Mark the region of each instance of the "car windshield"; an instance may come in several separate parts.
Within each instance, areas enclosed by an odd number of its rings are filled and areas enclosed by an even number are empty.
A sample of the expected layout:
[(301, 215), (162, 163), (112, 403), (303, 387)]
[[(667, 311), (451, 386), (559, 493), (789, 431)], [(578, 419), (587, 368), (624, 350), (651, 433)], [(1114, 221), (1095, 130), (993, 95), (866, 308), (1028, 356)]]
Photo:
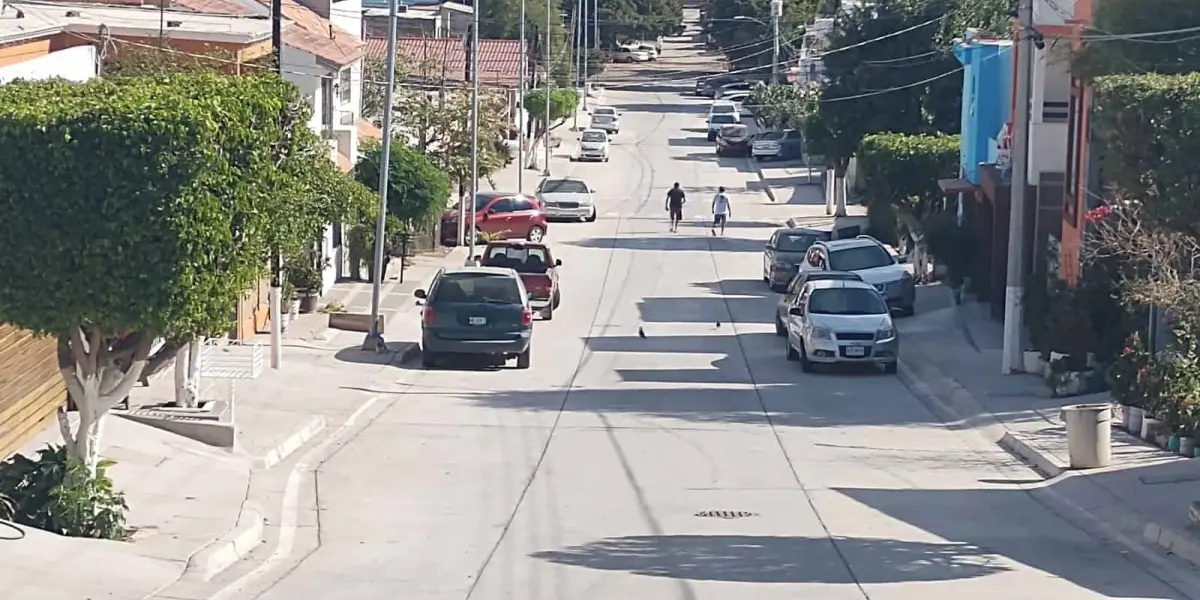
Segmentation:
[(610, 115), (595, 115), (592, 119), (593, 122), (600, 123), (610, 123), (614, 121), (614, 117)]
[(873, 290), (861, 288), (832, 288), (815, 290), (809, 300), (808, 309), (811, 314), (842, 315), (865, 315), (888, 314), (888, 308), (878, 293)]
[(599, 115), (616, 115), (616, 109), (612, 107), (599, 107), (594, 110), (594, 114)]
[(736, 111), (736, 107), (731, 103), (729, 104), (715, 104), (711, 106), (710, 115), (731, 114)]
[(784, 139), (784, 132), (780, 131), (772, 131), (765, 133), (761, 134), (758, 138), (759, 140), (768, 141), (776, 141)]
[(581, 141), (586, 142), (602, 142), (606, 141), (606, 135), (601, 132), (584, 132), (581, 137)]
[(710, 122), (714, 124), (735, 124), (736, 120), (732, 114), (716, 114), (710, 117)]
[(443, 276), (437, 287), (430, 304), (449, 303), (488, 303), (523, 304), (523, 300), (517, 280), (513, 277), (488, 273), (456, 273)]
[(819, 235), (812, 233), (784, 233), (779, 236), (776, 246), (777, 250), (783, 252), (805, 252), (819, 239)]
[(536, 246), (494, 246), (488, 250), (484, 263), (489, 266), (510, 268), (520, 273), (543, 273), (549, 268), (550, 262), (548, 253), (544, 247)]
[(562, 179), (552, 180), (546, 180), (541, 184), (541, 193), (568, 193), (585, 194), (589, 192), (588, 186), (583, 181), (571, 179)]
[(885, 250), (880, 246), (872, 244), (872, 245), (842, 249), (829, 253), (829, 268), (838, 271), (853, 271), (876, 268), (895, 264), (895, 259)]

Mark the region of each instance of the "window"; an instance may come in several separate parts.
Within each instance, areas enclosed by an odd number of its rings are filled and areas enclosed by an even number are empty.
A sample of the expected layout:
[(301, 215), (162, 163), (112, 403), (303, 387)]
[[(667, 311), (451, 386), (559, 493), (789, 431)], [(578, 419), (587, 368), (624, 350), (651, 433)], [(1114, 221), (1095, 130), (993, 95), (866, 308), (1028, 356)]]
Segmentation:
[(339, 101), (344, 104), (351, 102), (352, 84), (352, 69), (348, 67), (343, 69), (339, 73)]
[(847, 248), (831, 253), (830, 258), (831, 269), (841, 271), (854, 271), (881, 267), (895, 264), (895, 259), (879, 245), (870, 245), (857, 247)]
[(454, 303), (499, 302), (510, 304), (522, 304), (523, 300), (516, 280), (512, 277), (472, 273), (448, 275), (442, 278), (430, 303)]
[(885, 302), (876, 291), (863, 288), (836, 288), (815, 290), (810, 298), (809, 309), (812, 314), (843, 315), (865, 315), (888, 314), (888, 309)]
[(503, 198), (498, 200), (493, 204), (491, 206), (489, 212), (494, 214), (514, 212), (515, 208), (513, 198)]
[(775, 245), (780, 252), (801, 252), (806, 250), (812, 246), (819, 238), (816, 234), (801, 233), (785, 233), (780, 235)]
[(584, 194), (589, 192), (587, 185), (583, 182), (578, 180), (564, 179), (559, 179), (555, 180), (547, 180), (543, 182), (541, 189), (542, 193), (569, 193)]
[(515, 197), (510, 200), (512, 208), (510, 212), (530, 211), (535, 209), (533, 202), (529, 199), (525, 197)]
[(520, 273), (544, 273), (551, 263), (550, 258), (545, 248), (536, 246), (495, 246), (489, 252), (486, 264), (492, 266), (511, 268)]
[(602, 143), (608, 141), (604, 132), (584, 132), (581, 137), (581, 142), (598, 143)]
[(715, 124), (736, 124), (737, 122), (732, 114), (715, 114), (710, 117), (710, 123)]

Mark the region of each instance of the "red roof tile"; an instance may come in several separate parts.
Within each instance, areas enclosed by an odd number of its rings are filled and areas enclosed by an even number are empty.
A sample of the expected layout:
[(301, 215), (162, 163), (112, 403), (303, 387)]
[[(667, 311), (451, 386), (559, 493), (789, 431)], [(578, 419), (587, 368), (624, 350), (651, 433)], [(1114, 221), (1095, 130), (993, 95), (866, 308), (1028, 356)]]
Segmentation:
[[(292, 0), (281, 0), (283, 18), (292, 22), (293, 26), (285, 28), (283, 32), (283, 41), (286, 46), (312, 54), (322, 60), (339, 67), (345, 66), (364, 56), (365, 46), (358, 36), (331, 24), (329, 20)], [(239, 15), (254, 15), (262, 13), (237, 0), (174, 0), (175, 6), (200, 13)], [(260, 4), (266, 5), (269, 9), (269, 0), (255, 0)]]
[[(438, 72), (427, 73), (423, 79), (441, 80), (443, 74), (448, 82), (466, 82), (467, 49), (463, 38), (399, 37), (397, 41), (397, 59), (416, 65), (426, 61), (433, 64)], [(479, 44), (479, 83), (486, 86), (517, 87), (520, 70), (520, 40), (480, 39)], [(387, 39), (371, 38), (366, 41), (366, 56), (381, 60), (386, 58)]]

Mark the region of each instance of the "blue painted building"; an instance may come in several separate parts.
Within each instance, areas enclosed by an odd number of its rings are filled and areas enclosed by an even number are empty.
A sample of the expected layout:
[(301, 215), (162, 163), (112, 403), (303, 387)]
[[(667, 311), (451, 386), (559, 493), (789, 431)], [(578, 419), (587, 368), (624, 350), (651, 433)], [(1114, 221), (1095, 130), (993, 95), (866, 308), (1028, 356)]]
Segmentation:
[(991, 162), (989, 151), (994, 155), (995, 138), (1010, 118), (1011, 108), (1011, 93), (1013, 77), (1012, 44), (1011, 40), (981, 40), (974, 37), (973, 32), (968, 32), (967, 40), (956, 44), (954, 48), (954, 55), (964, 66), (960, 161), (962, 177), (979, 186), (979, 164)]

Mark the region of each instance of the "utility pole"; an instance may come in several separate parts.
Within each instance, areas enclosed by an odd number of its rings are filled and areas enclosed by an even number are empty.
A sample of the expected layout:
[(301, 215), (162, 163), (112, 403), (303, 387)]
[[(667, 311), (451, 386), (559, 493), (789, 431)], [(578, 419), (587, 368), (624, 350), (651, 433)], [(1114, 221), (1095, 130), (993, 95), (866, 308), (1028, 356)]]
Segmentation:
[[(576, 6), (571, 19), (571, 33), (572, 59), (574, 74), (573, 73), (572, 89), (578, 90), (580, 85), (582, 62), (582, 50), (580, 42), (581, 38), (580, 33), (582, 29), (581, 12), (581, 7), (585, 0), (576, 0)], [(573, 128), (578, 130), (578, 111), (573, 112)]]
[(525, 130), (529, 120), (529, 113), (525, 104), (525, 82), (527, 66), (526, 13), (526, 0), (521, 0), (520, 7), (520, 13), (519, 36), (520, 40), (519, 57), (519, 68), (517, 126), (518, 133), (517, 140), (518, 144), (517, 153), (517, 192), (523, 194), (523, 173), (525, 169), (524, 156)]
[(544, 139), (544, 176), (550, 176), (550, 160), (551, 156), (550, 139), (550, 130), (549, 126), (551, 101), (550, 97), (552, 82), (551, 49), (552, 15), (551, 0), (546, 0), (546, 29), (544, 34), (545, 48), (544, 84), (545, 88)]
[[(271, 322), (270, 327), (270, 366), (274, 369), (280, 369), (282, 361), (282, 260), (278, 249), (272, 249), (270, 262), (271, 276), (268, 301)], [(282, 0), (271, 0), (272, 49), (275, 65), (281, 77), (283, 73), (282, 56)], [(160, 41), (165, 47), (165, 42), (160, 33)], [(160, 9), (160, 24), (164, 14)]]
[(1032, 56), (1034, 48), (1032, 41), (1032, 0), (1020, 0), (1018, 10), (1017, 72), (1015, 86), (1016, 105), (1013, 127), (1011, 197), (1009, 221), (1008, 254), (1003, 337), (1002, 374), (1011, 374), (1021, 370), (1023, 363), (1023, 347), (1021, 343), (1023, 324), (1022, 320), (1024, 284), (1024, 227), (1028, 173)]
[(592, 13), (593, 23), (593, 49), (599, 59), (600, 55), (600, 37), (598, 4), (599, 0), (593, 0), (593, 9)]
[(782, 0), (771, 0), (770, 5), (773, 34), (772, 75), (771, 80), (772, 84), (779, 84), (780, 60), (780, 45), (779, 22), (782, 15)]
[(470, 124), (471, 130), (471, 159), (472, 179), (470, 191), (470, 216), (469, 249), (468, 259), (472, 259), (476, 254), (476, 241), (477, 237), (476, 222), (476, 205), (475, 198), (478, 192), (479, 172), (478, 137), (479, 89), (479, 34), (479, 19), (478, 2), (472, 4), (473, 23), (471, 33), (471, 53), (470, 57), (472, 81), (472, 99)]
[(581, 14), (582, 14), (580, 26), (582, 55), (581, 56), (581, 64), (583, 95), (582, 101), (584, 110), (588, 110), (588, 88), (589, 64), (587, 32), (588, 16), (588, 0), (579, 0), (582, 8)]
[(379, 204), (375, 235), (372, 287), (370, 330), (363, 342), (363, 350), (381, 353), (387, 351), (387, 346), (379, 327), (382, 280), (385, 275), (384, 271), (385, 229), (390, 168), (390, 153), (394, 106), (396, 49), (397, 41), (398, 0), (389, 0), (389, 13), (386, 64), (387, 76), (382, 134), (379, 182)]

